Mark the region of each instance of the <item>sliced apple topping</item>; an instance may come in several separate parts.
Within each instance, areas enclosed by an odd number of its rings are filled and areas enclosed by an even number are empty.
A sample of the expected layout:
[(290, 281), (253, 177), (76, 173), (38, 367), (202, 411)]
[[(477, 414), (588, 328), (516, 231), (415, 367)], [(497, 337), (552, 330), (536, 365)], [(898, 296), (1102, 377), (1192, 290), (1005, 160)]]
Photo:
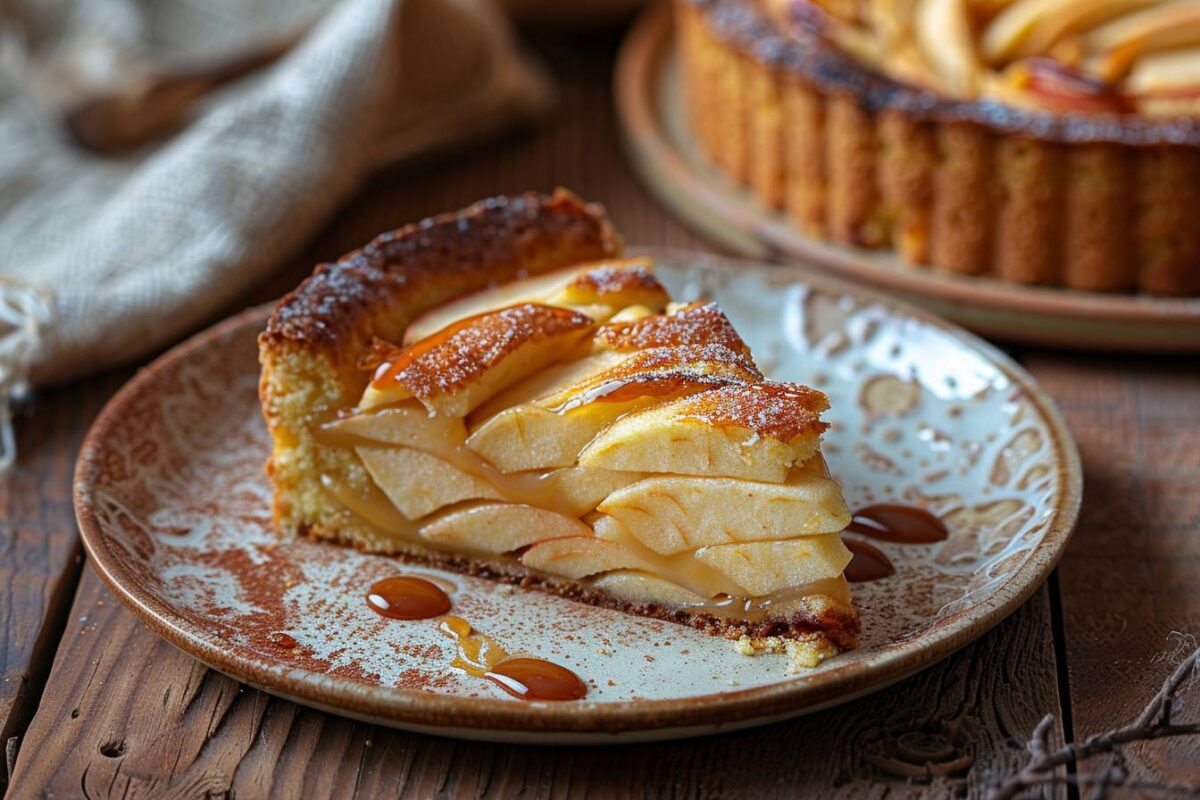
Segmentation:
[[(357, 408), (317, 427), (322, 444), (354, 450), (366, 473), (353, 487), (329, 485), (329, 492), (369, 527), (396, 542), (483, 557), (642, 602), (707, 609), (701, 613), (724, 614), (730, 597), (745, 600), (787, 588), (839, 586), (837, 602), (844, 602), (844, 548), (835, 534), (849, 522), (849, 513), (818, 452), (825, 395), (794, 384), (766, 382), (728, 318), (713, 303), (672, 304), (645, 259), (585, 265), (478, 293), (427, 313), (409, 328), (406, 348), (379, 342), (365, 366), (375, 373)], [(777, 598), (758, 598), (762, 609), (773, 606)]]
[(582, 536), (549, 540), (535, 544), (521, 556), (521, 561), (528, 567), (570, 579), (580, 579), (616, 570), (637, 569), (657, 572), (656, 565), (639, 557), (636, 552), (620, 544), (588, 536)]
[(582, 517), (595, 509), (600, 502), (618, 488), (644, 477), (641, 473), (620, 472), (597, 468), (573, 466), (541, 472), (530, 472), (494, 476), (493, 481), (510, 500), (534, 504), (577, 517)]
[(1200, 46), (1161, 53), (1139, 59), (1127, 78), (1127, 87), (1131, 94), (1141, 96), (1157, 95), (1167, 97), (1182, 97), (1195, 101), (1200, 98)]
[(841, 575), (853, 556), (838, 535), (825, 535), (785, 540), (727, 544), (703, 547), (696, 551), (695, 559), (720, 571), (741, 586), (752, 596), (759, 596)]
[(725, 386), (620, 418), (593, 440), (579, 456), (580, 465), (632, 471), (732, 477), (776, 483), (783, 483), (791, 466), (806, 461), (817, 452), (820, 436), (827, 427), (818, 417), (828, 406), (828, 399), (819, 392), (796, 384), (761, 383)]
[(568, 537), (588, 536), (591, 532), (587, 525), (577, 519), (545, 509), (523, 504), (484, 502), (450, 509), (440, 512), (419, 528), (420, 537), (437, 544), (476, 553), (499, 554), (511, 552), (542, 541)]
[(723, 312), (713, 303), (696, 302), (682, 307), (672, 313), (646, 316), (631, 320), (624, 319), (611, 321), (598, 330), (595, 337), (600, 345), (620, 352), (686, 345), (718, 344), (747, 356), (751, 352)]
[(1017, 0), (998, 14), (987, 27), (981, 39), (980, 48), (985, 59), (994, 66), (1020, 58), (1043, 54), (1067, 35), (1099, 25), (1121, 15), (1152, 5), (1160, 0)]
[(460, 418), (502, 389), (558, 360), (564, 353), (594, 329), (594, 322), (589, 316), (572, 310), (537, 304), (522, 304), (475, 316), (455, 323), (442, 331), (405, 348), (398, 348), (384, 356), (359, 406), (368, 409), (416, 397), (433, 413)]
[(632, 258), (582, 265), (523, 279), (470, 294), (428, 311), (409, 324), (403, 339), (405, 345), (414, 344), (464, 319), (508, 306), (530, 303), (544, 305), (572, 307), (576, 310), (592, 312), (601, 321), (625, 306), (640, 304), (660, 311), (669, 300), (666, 291), (653, 276), (653, 263), (647, 258)]
[(594, 578), (591, 585), (595, 588), (634, 603), (667, 604), (682, 607), (702, 605), (708, 598), (684, 588), (655, 574), (640, 570), (622, 569), (605, 573)]
[(692, 594), (706, 598), (722, 595), (744, 596), (748, 591), (721, 569), (702, 562), (691, 553), (666, 556), (654, 553), (633, 542), (620, 542), (590, 537), (572, 537), (540, 542), (531, 547), (521, 555), (521, 562), (530, 568), (575, 580), (609, 574), (615, 571), (633, 570), (668, 576), (670, 582)]
[[(1123, 114), (1136, 112), (1149, 116), (1200, 116), (1200, 80), (1182, 51), (1200, 46), (1200, 3), (1196, 0), (866, 0), (848, 5), (855, 13), (844, 13), (826, 0), (808, 0), (800, 9), (823, 8), (818, 24), (798, 27), (817, 31), (848, 55), (903, 82), (962, 99), (987, 97), (1021, 108), (1045, 109), (1076, 114)], [(782, 30), (796, 32), (797, 26), (784, 24)]]
[[(610, 367), (582, 378), (571, 369), (563, 369), (565, 380), (547, 386), (542, 395), (503, 410), (475, 427), (467, 441), (469, 447), (503, 472), (574, 465), (582, 449), (615, 419), (650, 405), (722, 385), (751, 383), (762, 378), (750, 358), (721, 345), (697, 346), (661, 347), (634, 353)], [(598, 363), (605, 357), (599, 353), (591, 359)]]
[(801, 536), (840, 532), (850, 521), (850, 514), (835, 481), (807, 470), (794, 470), (785, 482), (777, 484), (726, 478), (654, 476), (614, 491), (596, 509), (606, 515), (595, 522), (596, 536), (613, 539), (615, 526), (656, 552), (670, 554), (704, 546), (737, 542), (786, 539)]
[(360, 446), (356, 451), (374, 482), (408, 520), (415, 520), (441, 508), (466, 500), (481, 499), (505, 499), (488, 481), (460, 469), (441, 458), (419, 450), (404, 448)]
[(327, 438), (343, 438), (348, 441), (367, 440), (382, 443), (416, 448), (428, 452), (437, 453), (464, 441), (466, 437), (466, 428), (462, 418), (432, 415), (418, 401), (409, 400), (392, 407), (386, 407), (370, 413), (356, 413), (323, 424), (320, 429)]
[(978, 86), (979, 61), (971, 30), (966, 0), (920, 0), (915, 9), (914, 33), (917, 45), (921, 53), (944, 83), (948, 91), (956, 97), (971, 97)]
[(593, 266), (580, 272), (557, 293), (548, 299), (549, 304), (571, 307), (586, 308), (602, 307), (608, 311), (598, 311), (607, 318), (620, 309), (630, 306), (641, 306), (660, 311), (670, 300), (668, 293), (653, 275), (653, 265), (649, 259), (638, 258)]

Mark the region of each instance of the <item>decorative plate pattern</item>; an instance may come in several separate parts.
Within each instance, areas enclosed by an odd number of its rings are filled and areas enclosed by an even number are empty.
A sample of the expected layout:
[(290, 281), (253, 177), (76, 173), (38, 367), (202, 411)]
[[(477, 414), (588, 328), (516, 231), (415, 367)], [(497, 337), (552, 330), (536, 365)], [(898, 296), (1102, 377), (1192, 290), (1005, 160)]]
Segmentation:
[[(995, 349), (919, 311), (801, 272), (674, 251), (648, 251), (657, 259), (659, 276), (679, 299), (712, 298), (724, 308), (770, 376), (809, 383), (829, 393), (833, 406), (824, 452), (852, 507), (885, 501), (925, 504), (949, 523), (951, 538), (934, 546), (881, 545), (898, 567), (894, 577), (853, 586), (863, 621), (862, 647), (801, 675), (789, 675), (784, 656), (744, 657), (728, 641), (680, 627), (324, 544), (279, 540), (270, 527), (269, 490), (261, 469), (270, 447), (258, 407), (256, 335), (265, 323), (266, 309), (250, 310), (174, 349), (133, 380), (104, 410), (85, 442), (76, 473), (76, 508), (91, 561), (117, 594), (153, 628), (181, 648), (231, 676), (301, 702), (400, 727), (474, 738), (537, 741), (634, 740), (689, 735), (756, 724), (830, 705), (884, 686), (961, 647), (1013, 611), (1046, 577), (1065, 546), (1077, 512), (1082, 478), (1075, 448), (1056, 410), (1028, 376)], [(363, 594), (373, 581), (398, 572), (435, 575), (453, 584), (454, 611), (509, 650), (551, 659), (577, 672), (590, 686), (587, 700), (571, 704), (524, 703), (450, 666), (455, 644), (440, 634), (436, 622), (386, 620), (367, 608)]]

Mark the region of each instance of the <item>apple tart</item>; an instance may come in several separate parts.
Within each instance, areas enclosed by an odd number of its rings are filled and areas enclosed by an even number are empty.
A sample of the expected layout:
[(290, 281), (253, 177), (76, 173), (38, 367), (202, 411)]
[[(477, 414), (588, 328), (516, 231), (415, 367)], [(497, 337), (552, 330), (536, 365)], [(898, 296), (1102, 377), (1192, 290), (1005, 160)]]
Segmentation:
[(859, 627), (843, 572), (852, 557), (839, 535), (852, 517), (820, 454), (826, 396), (805, 386), (766, 380), (727, 317), (712, 302), (674, 303), (645, 258), (621, 258), (619, 241), (600, 210), (561, 190), (552, 196), (498, 198), (396, 231), (317, 271), (278, 306), (260, 340), (263, 410), (274, 444), (267, 471), (274, 485), (274, 518), (280, 533), (326, 539), (731, 636), (782, 637), (810, 664), (855, 644)]
[(895, 249), (909, 263), (1023, 283), (1089, 290), (1181, 295), (1200, 294), (1200, 226), (1194, 224), (1200, 193), (1200, 5), (1171, 0), (676, 0), (676, 28), (689, 122), (701, 151), (727, 176), (813, 238), (871, 248)]

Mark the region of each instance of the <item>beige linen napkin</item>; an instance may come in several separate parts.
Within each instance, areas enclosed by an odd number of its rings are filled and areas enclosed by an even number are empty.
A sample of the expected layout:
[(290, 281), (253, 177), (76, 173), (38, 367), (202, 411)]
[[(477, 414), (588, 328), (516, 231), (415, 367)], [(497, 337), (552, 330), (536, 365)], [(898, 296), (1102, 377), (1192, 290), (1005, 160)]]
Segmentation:
[[(485, 0), (347, 0), (328, 10), (309, 0), (10, 0), (1, 3), (3, 40), (0, 44), (0, 392), (6, 423), (8, 400), (31, 386), (61, 381), (144, 356), (203, 321), (257, 280), (309, 237), (375, 164), (419, 156), (431, 148), (460, 143), (545, 109), (550, 95), (543, 75), (517, 53), (505, 19)], [(311, 22), (313, 28), (278, 62), (204, 99), (193, 122), (173, 138), (119, 159), (96, 156), (71, 145), (52, 102), (84, 85), (109, 82), (148, 59), (159, 62), (215, 56)]]

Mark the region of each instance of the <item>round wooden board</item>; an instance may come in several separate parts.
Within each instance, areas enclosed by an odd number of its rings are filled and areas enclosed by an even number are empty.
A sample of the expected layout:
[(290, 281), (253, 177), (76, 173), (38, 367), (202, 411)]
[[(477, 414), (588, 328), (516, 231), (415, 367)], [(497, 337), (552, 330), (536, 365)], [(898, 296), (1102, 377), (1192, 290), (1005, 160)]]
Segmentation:
[(788, 261), (837, 274), (920, 305), (989, 337), (1020, 343), (1076, 348), (1149, 352), (1200, 352), (1200, 298), (1165, 298), (1131, 295), (1113, 295), (1017, 285), (908, 265), (894, 254), (819, 242), (800, 233), (779, 214), (760, 207), (751, 196), (709, 167), (689, 137), (682, 105), (682, 90), (676, 65), (669, 5), (659, 4), (645, 12), (633, 27), (620, 53), (615, 80), (616, 103), (623, 139), (635, 169), (658, 198), (700, 232), (740, 254), (763, 261)]

